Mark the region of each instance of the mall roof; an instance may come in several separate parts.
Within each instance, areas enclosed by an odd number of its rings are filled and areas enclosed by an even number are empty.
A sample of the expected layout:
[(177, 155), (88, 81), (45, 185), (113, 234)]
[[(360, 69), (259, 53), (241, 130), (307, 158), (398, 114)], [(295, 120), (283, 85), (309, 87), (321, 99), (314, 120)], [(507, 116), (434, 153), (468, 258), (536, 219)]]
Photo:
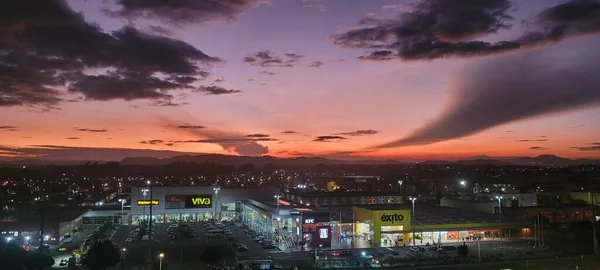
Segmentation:
[(371, 192), (367, 191), (347, 191), (339, 190), (331, 192), (329, 191), (323, 191), (303, 189), (292, 189), (288, 193), (305, 198), (310, 197), (328, 197), (326, 198), (335, 197), (361, 197), (374, 196), (378, 197), (383, 196), (403, 196), (396, 192), (389, 192), (375, 191)]
[[(415, 202), (415, 210), (413, 220), (417, 225), (446, 224), (484, 223), (494, 223), (499, 222), (499, 218), (498, 214), (475, 211), (471, 209), (448, 207), (443, 207), (432, 203), (422, 202)], [(355, 206), (362, 208), (372, 210), (407, 210), (412, 211), (412, 206), (409, 202), (405, 204), (387, 205), (367, 205)], [(516, 220), (503, 215), (502, 220), (504, 222), (511, 222)]]

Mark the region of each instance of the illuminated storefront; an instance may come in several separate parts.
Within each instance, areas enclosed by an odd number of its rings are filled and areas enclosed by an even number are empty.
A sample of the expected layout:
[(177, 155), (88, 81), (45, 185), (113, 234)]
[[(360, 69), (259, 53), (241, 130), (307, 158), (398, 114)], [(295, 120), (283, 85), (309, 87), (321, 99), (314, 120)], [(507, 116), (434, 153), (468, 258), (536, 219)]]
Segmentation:
[(263, 188), (229, 189), (222, 189), (212, 186), (196, 186), (192, 187), (142, 187), (132, 188), (131, 199), (132, 203), (130, 213), (131, 224), (136, 225), (150, 218), (150, 212), (152, 212), (152, 222), (159, 223), (196, 222), (217, 218), (235, 220), (241, 220), (243, 215), (244, 203), (250, 197), (264, 197), (271, 198), (280, 191), (275, 189)]
[(385, 246), (392, 246), (398, 243), (406, 243), (411, 239), (412, 235), (410, 234), (411, 226), (411, 218), (409, 210), (373, 210), (357, 207), (353, 207), (353, 209), (356, 221), (355, 228), (355, 233), (361, 237), (368, 240), (374, 244)]
[(302, 238), (305, 243), (310, 243), (316, 247), (331, 247), (331, 229), (330, 216), (329, 212), (310, 212), (308, 213), (303, 213), (301, 217), (302, 219)]
[[(464, 215), (455, 208), (445, 208), (433, 207), (421, 208), (422, 219), (415, 222), (411, 219), (411, 211), (406, 209), (391, 209), (387, 207), (379, 206), (386, 209), (377, 209), (377, 205), (367, 207), (352, 207), (355, 220), (354, 229), (355, 233), (359, 238), (367, 240), (373, 244), (381, 246), (392, 246), (414, 244), (420, 245), (430, 243), (458, 242), (499, 237), (502, 231), (509, 236), (515, 231), (515, 236), (520, 237), (527, 236), (526, 229), (530, 226), (529, 222), (517, 221), (506, 221), (502, 223), (497, 222), (497, 215), (484, 213)], [(474, 221), (464, 220), (465, 216), (472, 216)], [(400, 204), (397, 208), (406, 207)]]

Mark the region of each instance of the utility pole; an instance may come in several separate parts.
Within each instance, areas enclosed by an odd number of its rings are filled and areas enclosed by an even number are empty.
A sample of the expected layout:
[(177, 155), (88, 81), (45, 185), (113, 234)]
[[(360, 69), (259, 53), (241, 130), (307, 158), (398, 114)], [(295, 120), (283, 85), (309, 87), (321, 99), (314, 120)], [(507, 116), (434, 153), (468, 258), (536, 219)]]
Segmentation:
[(501, 196), (496, 196), (496, 198), (498, 201), (498, 206), (499, 224), (500, 226), (499, 235), (501, 241), (503, 236), (502, 223), (502, 201), (503, 197)]
[(40, 231), (39, 246), (38, 250), (41, 252), (43, 251), (44, 243), (44, 220), (45, 212), (44, 210), (42, 201), (38, 201), (38, 208), (40, 212)]
[(540, 211), (540, 232), (541, 232), (540, 236), (541, 246), (543, 247), (545, 246), (544, 235), (544, 216), (543, 216)]
[(478, 261), (481, 262), (481, 256), (480, 241), (479, 236), (477, 237), (478, 241), (477, 239), (478, 254)]
[(151, 181), (147, 181), (148, 186), (149, 184), (150, 192), (150, 202), (149, 211), (148, 230), (148, 236), (149, 240), (148, 245), (148, 256), (147, 258), (148, 270), (152, 270), (152, 253), (151, 249), (152, 241), (152, 219), (153, 199), (153, 190), (152, 183)]
[(412, 213), (411, 211), (412, 216), (411, 220), (412, 226), (412, 234), (413, 246), (417, 245), (416, 244), (415, 235), (415, 228), (416, 222), (414, 221), (415, 217), (415, 204), (416, 198), (410, 197), (409, 199), (412, 203)]

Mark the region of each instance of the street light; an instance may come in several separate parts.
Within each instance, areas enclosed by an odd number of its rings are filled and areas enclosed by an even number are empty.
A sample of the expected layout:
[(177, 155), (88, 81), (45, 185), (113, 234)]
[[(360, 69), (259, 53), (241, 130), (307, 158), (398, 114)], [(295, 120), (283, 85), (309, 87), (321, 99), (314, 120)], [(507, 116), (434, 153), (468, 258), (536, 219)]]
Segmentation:
[[(146, 197), (149, 191), (149, 189), (141, 189), (144, 201), (146, 200)], [(144, 204), (143, 209), (143, 214), (142, 216), (144, 220), (146, 217), (145, 211), (146, 207)]]
[(414, 222), (415, 216), (415, 202), (417, 198), (410, 197), (409, 199), (412, 203), (412, 211), (411, 213), (412, 217), (411, 219), (412, 231), (413, 247), (415, 244), (415, 228), (414, 224), (416, 224), (416, 222)]
[(159, 256), (159, 270), (162, 270), (162, 261), (164, 257), (164, 253), (160, 253)]
[(125, 199), (120, 199), (117, 201), (121, 202), (121, 224), (123, 224), (124, 209), (124, 205), (126, 201)]
[(214, 187), (213, 189), (215, 196), (215, 218), (218, 220), (220, 220), (220, 217), (218, 217), (219, 212), (218, 211), (218, 194), (221, 188), (217, 186), (218, 187)]
[(464, 187), (465, 185), (466, 187), (466, 181), (465, 180), (461, 180), (460, 183), (460, 185)]
[(494, 197), (498, 200), (498, 212), (499, 218), (500, 232), (499, 236), (501, 240), (502, 238), (502, 210), (501, 208), (502, 204), (501, 202), (503, 198), (502, 196), (498, 196)]

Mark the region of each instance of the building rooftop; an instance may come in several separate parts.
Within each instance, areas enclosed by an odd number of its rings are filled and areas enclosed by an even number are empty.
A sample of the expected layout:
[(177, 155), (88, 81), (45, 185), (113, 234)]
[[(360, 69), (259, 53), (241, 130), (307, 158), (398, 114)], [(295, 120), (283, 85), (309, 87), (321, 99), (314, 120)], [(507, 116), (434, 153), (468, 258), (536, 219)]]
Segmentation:
[(289, 194), (304, 197), (304, 198), (311, 197), (357, 197), (378, 196), (376, 197), (383, 196), (403, 196), (397, 192), (373, 191), (347, 191), (339, 190), (330, 192), (328, 191), (324, 191), (301, 189), (293, 189), (288, 192)]
[[(417, 202), (415, 205), (415, 210), (413, 216), (413, 222), (418, 225), (433, 224), (454, 224), (477, 223), (494, 223), (499, 222), (499, 215), (495, 214), (475, 211), (467, 209), (448, 207), (442, 207), (432, 203), (422, 202)], [(405, 204), (389, 205), (367, 205), (355, 206), (362, 208), (372, 210), (407, 210), (412, 211), (412, 206), (409, 202)], [(503, 215), (502, 220), (504, 222), (512, 222), (517, 221), (512, 218)]]

